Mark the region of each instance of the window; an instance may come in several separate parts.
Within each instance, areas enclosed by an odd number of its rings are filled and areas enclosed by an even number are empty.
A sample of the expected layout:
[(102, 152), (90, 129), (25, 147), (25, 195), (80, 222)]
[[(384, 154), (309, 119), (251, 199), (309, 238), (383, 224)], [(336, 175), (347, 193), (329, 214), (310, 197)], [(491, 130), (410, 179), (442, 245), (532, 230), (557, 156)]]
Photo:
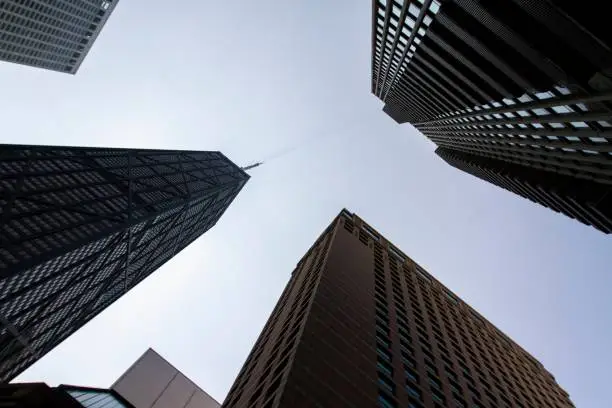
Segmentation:
[(401, 337), (406, 339), (410, 340), (411, 338), (408, 331), (403, 327), (402, 326), (398, 326), (398, 331)]
[(389, 328), (386, 322), (380, 319), (376, 319), (376, 330), (387, 337), (389, 336)]
[(563, 105), (561, 106), (556, 106), (552, 108), (556, 113), (562, 113), (560, 114), (573, 112), (573, 110), (568, 106)]
[(354, 218), (353, 217), (353, 216), (348, 210), (344, 209), (342, 209), (341, 214), (350, 219)]
[(265, 395), (264, 400), (270, 399), (275, 393), (280, 385), (281, 381), (281, 376), (280, 376), (276, 378), (276, 379), (268, 388)]
[(532, 109), (532, 112), (536, 114), (538, 116), (544, 116), (549, 115), (549, 113), (546, 109), (540, 108), (535, 108), (537, 109)]
[(608, 141), (605, 138), (601, 137), (589, 137), (589, 140), (596, 143), (605, 143)]
[(103, 406), (106, 408), (126, 408), (126, 406), (113, 396), (110, 391), (85, 389), (87, 390), (68, 390), (67, 393), (80, 403), (84, 408)]
[(396, 319), (398, 323), (398, 325), (403, 325), (401, 326), (407, 327), (408, 323), (407, 322), (408, 320), (405, 307), (403, 306), (398, 306), (396, 303)]
[[(381, 309), (386, 310), (387, 306), (386, 308), (387, 299), (386, 296), (377, 291), (379, 290), (377, 289), (375, 294), (374, 295), (377, 301), (376, 306), (378, 307), (379, 305)], [(380, 304), (378, 303), (379, 301), (380, 303)]]
[[(462, 395), (462, 391), (460, 385), (457, 383), (451, 380), (449, 380), (451, 391), (457, 394)], [(468, 387), (470, 387), (469, 384)]]
[(364, 224), (362, 227), (362, 228), (374, 241), (378, 241), (379, 238), (378, 237), (376, 233), (368, 226)]
[(397, 403), (393, 400), (391, 396), (384, 392), (379, 390), (378, 401), (378, 406), (381, 408), (397, 408)]
[(430, 372), (428, 375), (428, 380), (430, 384), (433, 388), (441, 390), (442, 388), (442, 384), (440, 380), (432, 375)]
[(427, 358), (423, 361), (425, 362), (425, 366), (428, 372), (433, 373), (431, 374), (437, 375), (438, 373), (438, 371), (434, 364), (429, 360)]
[(560, 86), (555, 86), (556, 90), (563, 95), (567, 95), (571, 93), (571, 92), (568, 88)]
[(453, 303), (456, 304), (458, 303), (458, 301), (454, 294), (453, 294), (448, 291), (444, 291), (445, 294), (448, 300)]
[(378, 381), (379, 385), (388, 392), (393, 395), (395, 395), (395, 385), (389, 376), (386, 375), (380, 372), (379, 371)]
[(379, 358), (377, 363), (377, 367), (378, 371), (383, 373), (390, 377), (394, 376), (393, 375), (393, 370), (392, 366), (388, 363), (388, 360), (384, 361), (386, 360)]
[(404, 363), (404, 367), (416, 368), (416, 361), (412, 358), (408, 356), (403, 352), (402, 353), (402, 362)]
[(423, 406), (419, 403), (416, 401), (409, 399), (408, 406), (408, 408), (423, 408)]
[(430, 5), (429, 9), (435, 14), (439, 11), (440, 6), (440, 2), (436, 0), (433, 0), (431, 4)]
[(406, 339), (400, 339), (400, 348), (402, 355), (414, 356), (414, 350), (413, 348)]
[(408, 8), (409, 13), (416, 17), (420, 16), (419, 15), (420, 9), (413, 3), (412, 2), (409, 6), (409, 10)]
[(388, 315), (388, 308), (383, 304), (378, 301), (376, 301), (376, 306), (377, 310), (379, 310), (383, 312)]
[(446, 400), (444, 396), (444, 395), (433, 389), (432, 388), (432, 393), (431, 395), (434, 402), (443, 406), (446, 406)]
[(435, 358), (431, 352), (426, 348), (422, 346), (421, 349), (422, 353), (427, 357), (428, 357), (433, 360), (435, 359)]
[(462, 400), (456, 397), (454, 398), (455, 406), (458, 408), (467, 408), (467, 407), (466, 403), (462, 401)]
[(529, 95), (525, 94), (518, 98), (519, 101), (524, 103), (529, 102), (533, 100)]
[(389, 339), (383, 337), (379, 334), (377, 334), (376, 337), (378, 343), (388, 349), (391, 347), (391, 344)]
[(449, 367), (445, 367), (445, 371), (449, 379), (451, 379), (455, 381), (458, 381), (458, 379), (455, 373)]
[(377, 354), (385, 360), (389, 362), (392, 360), (392, 356), (390, 352), (389, 351), (378, 346), (377, 349)]
[(421, 391), (416, 388), (415, 386), (411, 385), (406, 385), (406, 390), (410, 396), (416, 399), (421, 400), (422, 400), (422, 395)]
[(393, 5), (392, 11), (395, 16), (399, 17), (401, 13), (401, 9), (394, 4)]
[(431, 283), (431, 279), (428, 275), (422, 268), (417, 265), (416, 267), (416, 271), (419, 276), (429, 283)]
[(554, 97), (554, 95), (552, 92), (548, 91), (547, 92), (543, 92), (537, 93), (535, 95), (539, 100), (548, 99)]
[(388, 318), (386, 313), (378, 310), (376, 310), (376, 317), (377, 321), (379, 321), (384, 322), (387, 326), (388, 324)]
[(410, 368), (409, 368), (405, 366), (404, 368), (404, 372), (408, 380), (414, 382), (414, 383), (418, 383), (419, 381), (419, 377), (417, 373)]

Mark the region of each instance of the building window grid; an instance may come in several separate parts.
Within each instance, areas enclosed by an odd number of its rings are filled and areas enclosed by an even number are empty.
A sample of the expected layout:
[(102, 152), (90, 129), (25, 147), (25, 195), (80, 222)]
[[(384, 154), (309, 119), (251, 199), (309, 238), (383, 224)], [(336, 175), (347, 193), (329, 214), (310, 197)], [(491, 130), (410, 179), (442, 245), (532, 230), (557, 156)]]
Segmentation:
[(565, 133), (561, 134), (553, 130), (549, 131), (538, 131), (540, 134), (512, 131), (504, 133), (496, 133), (483, 129), (470, 131), (458, 128), (452, 130), (454, 136), (450, 136), (438, 130), (430, 131), (423, 128), (424, 133), (443, 146), (454, 147), (463, 147), (471, 151), (476, 150), (480, 151), (487, 150), (501, 152), (512, 152), (524, 157), (543, 154), (542, 147), (555, 154), (545, 154), (546, 157), (555, 158), (562, 160), (568, 157), (576, 157), (585, 158), (589, 156), (598, 155), (605, 159), (610, 149), (606, 138), (592, 135), (597, 135), (602, 133), (587, 133), (583, 135), (578, 134), (584, 130), (576, 131), (575, 135)]
[(27, 16), (16, 12), (10, 13), (5, 13), (5, 18), (8, 17), (8, 21), (15, 23), (13, 31), (19, 31), (24, 25), (31, 29), (35, 27), (38, 33), (48, 32), (59, 39), (63, 39), (68, 40), (73, 39), (74, 44), (78, 46), (81, 36), (76, 34), (84, 29), (85, 26), (89, 26), (90, 21), (84, 21), (84, 25), (67, 24), (64, 19), (57, 19), (54, 21), (47, 21), (47, 17), (43, 14), (39, 14), (31, 16)]
[[(34, 2), (22, 2), (6, 6), (0, 14), (0, 19), (6, 20), (5, 32), (0, 34), (0, 46), (4, 49), (0, 53), (0, 57), (8, 61), (27, 64), (59, 71), (71, 71), (84, 56), (87, 42), (104, 23), (107, 15), (107, 11), (111, 6), (112, 2), (102, 2), (99, 8), (90, 4), (80, 4), (78, 8), (62, 4), (53, 5)], [(8, 39), (10, 42), (3, 41)]]
[[(553, 151), (550, 149), (532, 151), (510, 146), (506, 148), (486, 147), (465, 147), (460, 143), (448, 142), (444, 140), (439, 140), (435, 137), (431, 137), (432, 140), (441, 145), (454, 149), (463, 150), (483, 156), (495, 159), (532, 167), (539, 169), (553, 169), (561, 174), (607, 182), (610, 177), (605, 177), (598, 173), (592, 171), (592, 165), (610, 165), (610, 160), (607, 156), (600, 155), (596, 157), (592, 156), (586, 156), (579, 153), (571, 153), (559, 151)], [(532, 148), (543, 147), (538, 145), (533, 145)]]
[[(414, 1), (402, 4), (394, 1), (387, 6), (379, 2), (375, 4), (378, 6), (376, 22), (377, 38), (375, 47), (376, 51), (373, 59), (378, 73), (375, 81), (377, 87), (381, 81), (379, 95), (386, 94), (392, 86), (393, 80), (386, 82), (387, 77), (391, 76), (388, 71), (393, 68), (393, 78), (400, 76), (405, 70), (414, 54), (415, 48), (421, 41), (425, 34), (428, 26), (433, 20), (433, 16), (438, 12), (440, 4), (435, 0), (430, 4), (429, 9), (424, 9), (422, 3)], [(381, 77), (381, 72), (384, 67), (386, 74)], [(384, 38), (384, 54), (382, 48)]]
[[(422, 123), (426, 131), (427, 126), (433, 126), (432, 129), (439, 129), (446, 126), (450, 129), (488, 129), (491, 125), (483, 125), (488, 119), (489, 123), (493, 118), (487, 114), (483, 115), (477, 111), (484, 108), (493, 112), (497, 110), (505, 114), (510, 114), (509, 109), (517, 109), (521, 117), (525, 118), (546, 116), (546, 121), (553, 123), (553, 127), (535, 122), (531, 123), (543, 129), (547, 128), (555, 137), (555, 129), (561, 128), (578, 130), (590, 127), (596, 131), (601, 131), (606, 129), (609, 123), (605, 122), (601, 124), (596, 121), (582, 121), (574, 119), (576, 117), (575, 113), (581, 111), (588, 111), (583, 104), (579, 105), (565, 102), (568, 93), (562, 90), (555, 89), (554, 91), (545, 93), (551, 97), (544, 97), (540, 94), (526, 94), (511, 104), (512, 108), (495, 103), (493, 107), (485, 104), (473, 113), (468, 113), (464, 110), (456, 111), (452, 115), (460, 115), (443, 120), (439, 119)], [(578, 143), (583, 146), (589, 144), (594, 146), (600, 143), (606, 143), (606, 138), (597, 137), (593, 140), (589, 137), (580, 137), (563, 134), (563, 142), (558, 138), (552, 140), (560, 140), (555, 146), (549, 146), (553, 149), (557, 147), (567, 149), (574, 144)], [(548, 101), (542, 107), (524, 110), (521, 105), (515, 105), (515, 103), (532, 104), (537, 101)], [(517, 123), (517, 119), (505, 119), (497, 113), (492, 113), (500, 119), (499, 123), (512, 127), (512, 123)], [(581, 151), (588, 154), (597, 154), (597, 151), (582, 147)], [(480, 126), (462, 125), (463, 122), (476, 124)], [(531, 137), (541, 135), (532, 133)], [(530, 134), (528, 129), (523, 132)], [(519, 133), (518, 136), (527, 137)], [(503, 135), (507, 137), (514, 134)], [(502, 134), (497, 134), (502, 138)], [(554, 124), (555, 120), (559, 123)], [(437, 121), (441, 124), (436, 125)], [(579, 106), (583, 106), (582, 110)]]
[[(523, 397), (520, 397), (516, 394), (517, 393), (512, 391), (512, 392), (509, 393), (513, 396), (514, 399), (520, 400)], [(467, 334), (463, 332), (462, 331), (462, 336), (467, 339)], [(507, 395), (507, 393), (503, 394), (504, 392), (503, 390), (499, 391), (502, 392), (502, 395)], [(474, 352), (472, 351), (471, 353), (473, 354)], [(508, 384), (511, 384), (509, 381)], [(440, 303), (437, 304), (440, 305)], [(525, 403), (527, 403), (526, 401)], [(468, 350), (469, 352), (469, 349)], [(469, 383), (468, 384), (469, 386)]]
[[(474, 407), (480, 406), (484, 408), (483, 397), (493, 406), (498, 406), (497, 401), (507, 399), (515, 402), (519, 407), (522, 399), (528, 407), (532, 405), (525, 398), (523, 394), (515, 392), (515, 388), (512, 382), (517, 380), (512, 374), (508, 377), (501, 375), (501, 380), (494, 381), (495, 387), (488, 386), (492, 391), (487, 391), (488, 395), (477, 389), (477, 385), (470, 375), (482, 375), (479, 369), (472, 370), (467, 366), (473, 363), (473, 355), (480, 354), (485, 362), (487, 358), (483, 353), (480, 337), (489, 336), (495, 340), (495, 354), (499, 353), (500, 358), (510, 352), (510, 360), (506, 364), (513, 364), (520, 361), (525, 361), (522, 355), (516, 353), (503, 344), (507, 341), (501, 332), (497, 331), (485, 330), (466, 311), (470, 311), (462, 302), (452, 298), (445, 297), (436, 284), (432, 287), (430, 283), (413, 275), (414, 273), (402, 265), (403, 274), (400, 282), (406, 279), (407, 283), (406, 287), (408, 292), (416, 290), (423, 299), (413, 296), (419, 306), (418, 311), (432, 320), (427, 319), (429, 329), (436, 340), (434, 344), (434, 359), (425, 358), (425, 364), (428, 372), (438, 375), (438, 371), (433, 362), (438, 360), (443, 351), (438, 347), (439, 337), (436, 331), (444, 330), (452, 332), (456, 330), (454, 336), (460, 338), (460, 342), (455, 345), (451, 339), (452, 353), (456, 352), (470, 357), (469, 360), (460, 359), (461, 376), (456, 375), (446, 364), (443, 371), (447, 377), (448, 391), (441, 395), (448, 401), (453, 401), (453, 406), (464, 407), (469, 394)], [(385, 296), (377, 301), (376, 316), (376, 326), (384, 328), (383, 332), (388, 329), (389, 315), (389, 301), (386, 289), (387, 278), (394, 274), (386, 275), (384, 267), (375, 274), (375, 292)], [(403, 306), (397, 307), (400, 299), (398, 292), (403, 294), (402, 285), (397, 289), (398, 284), (394, 281), (391, 286), (395, 307), (395, 317), (398, 329), (404, 325)], [(416, 365), (416, 361), (411, 361), (410, 352), (403, 341), (403, 337), (399, 335), (401, 360), (405, 370), (412, 370)], [(392, 344), (391, 339), (387, 337), (377, 350), (379, 361), (392, 361)], [(387, 395), (379, 406), (397, 406), (395, 399)], [(405, 374), (406, 384), (415, 383), (413, 375)], [(378, 258), (382, 257), (381, 250), (376, 245), (372, 248)], [(412, 399), (409, 406), (414, 407), (421, 407), (420, 403)], [(381, 384), (381, 393), (391, 393), (390, 389)], [(437, 313), (442, 321), (440, 328), (435, 328), (437, 324)], [(450, 327), (451, 322), (457, 325), (457, 330)], [(415, 278), (414, 286), (407, 282)], [(510, 392), (504, 392), (503, 386), (507, 387)], [(464, 341), (465, 352), (460, 349)], [(463, 392), (465, 388), (470, 391)], [(411, 395), (407, 387), (406, 391)], [(467, 369), (467, 378), (465, 373)]]
[[(20, 310), (17, 322), (23, 321), (25, 317), (33, 316), (35, 311), (42, 311), (36, 301), (56, 291), (60, 288), (65, 289), (50, 308), (45, 308), (45, 313), (35, 318), (40, 320), (37, 331), (32, 333), (32, 344), (40, 345), (48, 343), (44, 340), (49, 338), (48, 333), (54, 330), (57, 334), (54, 339), (54, 343), (69, 334), (72, 329), (68, 327), (74, 322), (66, 321), (60, 322), (59, 319), (76, 304), (86, 305), (102, 282), (99, 275), (92, 276), (92, 268), (100, 266), (99, 259), (109, 253), (117, 251), (117, 246), (106, 247), (106, 244), (114, 240), (119, 234), (113, 234), (108, 237), (80, 248), (72, 252), (35, 267), (21, 274), (14, 275), (13, 279), (3, 280), (2, 294), (5, 306), (12, 304), (6, 302), (7, 296), (20, 300), (26, 299), (33, 307)], [(90, 255), (94, 256), (94, 262), (85, 268), (74, 263)], [(80, 219), (66, 212), (58, 214), (60, 218), (64, 218), (65, 223)], [(81, 291), (91, 279), (96, 279), (95, 285), (87, 291)], [(40, 230), (30, 231), (26, 228), (20, 228), (24, 234), (40, 233)], [(78, 273), (79, 279), (71, 279), (69, 289), (66, 285), (69, 276), (77, 276)], [(124, 290), (116, 291), (117, 287), (112, 287), (113, 298)], [(43, 217), (49, 226), (56, 221), (47, 217)], [(21, 206), (19, 211), (30, 211), (31, 207)], [(72, 239), (77, 239), (77, 234), (65, 235)], [(85, 321), (90, 317), (90, 313), (82, 317)], [(41, 188), (46, 188), (50, 183), (43, 183)], [(65, 204), (62, 198), (57, 198), (60, 204)], [(8, 317), (15, 317), (15, 312), (10, 312)], [(107, 303), (112, 297), (105, 297)], [(16, 291), (28, 290), (20, 294)], [(169, 240), (163, 237), (164, 244)], [(46, 283), (41, 280), (50, 278)], [(34, 225), (27, 222), (22, 225)], [(140, 228), (136, 224), (135, 229)], [(16, 296), (25, 296), (20, 298)]]
[[(277, 314), (281, 310), (292, 310), (285, 314), (285, 322), (280, 333), (275, 340), (275, 344), (272, 348), (273, 351), (266, 364), (265, 372), (272, 372), (271, 377), (263, 376), (263, 381), (257, 387), (256, 395), (253, 401), (257, 401), (261, 395), (262, 402), (273, 401), (276, 389), (284, 372), (283, 368), (290, 356), (290, 351), (300, 329), (306, 307), (310, 302), (314, 288), (311, 283), (318, 281), (320, 273), (320, 263), (327, 251), (329, 241), (327, 236), (316, 248), (309, 257), (312, 263), (307, 263), (306, 272), (302, 275), (301, 284), (293, 289), (295, 305), (299, 302), (303, 305), (298, 313), (294, 316), (294, 308), (285, 309), (284, 305), (291, 295), (287, 292), (280, 304), (284, 307), (276, 308)], [(271, 332), (276, 325), (277, 320), (273, 319), (262, 333), (263, 337), (259, 340), (253, 350), (257, 350), (256, 355), (251, 355), (243, 368), (245, 374), (239, 375), (243, 380), (248, 378), (248, 374), (256, 365)], [(230, 393), (230, 400), (232, 404), (240, 399), (245, 384), (244, 382)], [(280, 348), (283, 343), (284, 351), (279, 353)], [(309, 290), (303, 290), (308, 284)], [(289, 334), (289, 327), (293, 328)], [(323, 251), (320, 250), (323, 245)]]

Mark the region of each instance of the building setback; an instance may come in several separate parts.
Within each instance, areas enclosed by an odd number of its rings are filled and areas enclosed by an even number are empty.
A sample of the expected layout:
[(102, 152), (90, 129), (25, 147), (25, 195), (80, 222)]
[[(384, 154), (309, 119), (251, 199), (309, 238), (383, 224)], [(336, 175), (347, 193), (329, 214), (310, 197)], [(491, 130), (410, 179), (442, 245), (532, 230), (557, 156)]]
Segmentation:
[(343, 407), (422, 408), (470, 407), (491, 408), (513, 407), (564, 408), (573, 407), (566, 392), (557, 384), (553, 376), (534, 358), (358, 217), (343, 210), (299, 262), (222, 406), (226, 408), (248, 407), (253, 408)]
[(0, 406), (16, 408), (167, 408), (219, 408), (221, 405), (152, 349), (148, 349), (113, 385), (110, 389), (86, 387), (71, 385), (60, 385), (56, 387), (51, 387), (44, 383), (0, 383)]
[(59, 0), (51, 1), (29, 0), (0, 0), (0, 60), (53, 70), (75, 74), (119, 0)]
[(73, 333), (214, 225), (250, 177), (219, 152), (0, 145), (0, 345), (0, 382), (9, 381)]
[[(612, 207), (590, 199), (607, 197), (612, 188), (612, 36), (607, 28), (605, 3), (589, 8), (581, 7), (579, 3), (563, 0), (500, 0), (496, 1), (460, 0), (447, 1), (427, 0), (385, 1), (373, 0), (372, 67), (372, 92), (385, 103), (383, 110), (398, 123), (410, 123), (436, 144), (445, 157), (453, 157), (455, 166), (474, 175), (473, 166), (497, 173), (500, 166), (505, 166), (505, 176), (486, 180), (608, 233), (612, 232)], [(542, 193), (525, 195), (525, 183)], [(458, 156), (469, 157), (469, 167), (464, 160), (458, 161)], [(595, 185), (596, 193), (583, 194)], [(556, 184), (556, 176), (564, 181)], [(516, 183), (507, 183), (508, 176)]]
[(187, 408), (219, 408), (220, 404), (208, 394), (176, 368), (152, 349), (149, 349), (112, 385), (111, 389), (126, 400), (135, 408), (164, 408), (168, 407)]

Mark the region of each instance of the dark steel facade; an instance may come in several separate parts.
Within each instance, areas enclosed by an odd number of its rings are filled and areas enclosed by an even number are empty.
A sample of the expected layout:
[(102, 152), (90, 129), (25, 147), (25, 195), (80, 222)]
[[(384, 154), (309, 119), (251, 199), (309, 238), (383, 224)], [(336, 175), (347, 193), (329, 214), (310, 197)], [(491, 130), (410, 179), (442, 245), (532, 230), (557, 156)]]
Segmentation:
[(0, 60), (75, 74), (119, 0), (56, 0), (52, 1), (34, 0), (0, 0)]
[[(600, 207), (594, 212), (589, 211), (599, 203), (588, 201), (578, 202), (588, 213), (578, 218), (574, 209), (563, 204), (581, 196), (581, 192), (596, 184), (597, 190), (609, 192), (612, 184), (612, 37), (602, 16), (607, 14), (604, 2), (587, 9), (574, 2), (559, 0), (505, 0), (493, 1), (463, 0), (434, 1), (428, 0), (387, 1), (373, 0), (373, 31), (372, 92), (385, 103), (384, 111), (398, 123), (409, 122), (446, 152), (472, 156), (471, 163), (481, 156), (480, 168), (486, 163), (499, 161), (508, 163), (507, 169), (523, 169), (521, 173), (532, 171), (531, 179), (542, 175), (537, 186), (549, 194), (562, 196), (556, 207), (531, 195), (533, 200), (593, 226), (607, 233), (612, 232), (612, 207)], [(521, 176), (513, 178), (518, 188), (500, 185), (522, 196)], [(551, 180), (558, 176), (564, 180), (562, 192)]]
[(3, 407), (20, 408), (136, 408), (112, 390), (104, 389), (63, 385), (56, 387), (50, 387), (44, 383), (18, 383), (16, 384), (0, 384), (0, 401)]
[(374, 407), (391, 408), (475, 408), (566, 408), (573, 407), (567, 394), (540, 363), (357, 216), (344, 209), (319, 238), (299, 263), (222, 406), (226, 408)]
[(154, 271), (215, 224), (247, 181), (248, 175), (219, 152), (178, 151), (95, 148), (0, 145), (0, 381), (10, 380), (70, 335)]

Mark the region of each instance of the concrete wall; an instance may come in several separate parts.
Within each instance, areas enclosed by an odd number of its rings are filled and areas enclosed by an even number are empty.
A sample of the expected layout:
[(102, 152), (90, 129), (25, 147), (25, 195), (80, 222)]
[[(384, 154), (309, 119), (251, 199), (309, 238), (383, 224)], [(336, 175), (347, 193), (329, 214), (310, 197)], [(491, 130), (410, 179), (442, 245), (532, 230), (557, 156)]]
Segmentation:
[(111, 388), (127, 400), (137, 408), (219, 408), (220, 404), (153, 350), (149, 349), (116, 381)]

